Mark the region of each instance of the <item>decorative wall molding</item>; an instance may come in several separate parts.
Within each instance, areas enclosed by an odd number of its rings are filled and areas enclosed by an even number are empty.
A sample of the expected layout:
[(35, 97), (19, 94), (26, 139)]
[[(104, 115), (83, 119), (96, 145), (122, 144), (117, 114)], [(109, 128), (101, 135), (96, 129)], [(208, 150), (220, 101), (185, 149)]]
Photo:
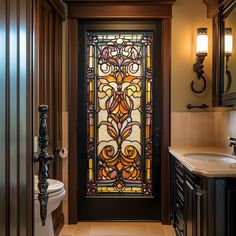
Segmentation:
[(48, 0), (48, 1), (57, 12), (63, 21), (64, 19), (65, 21), (65, 8), (60, 0)]
[(172, 17), (172, 5), (176, 0), (169, 1), (171, 0), (148, 0), (150, 1), (140, 0), (135, 1), (133, 0), (124, 0), (120, 1), (108, 0), (95, 0), (91, 1), (79, 0), (78, 1), (74, 0), (64, 0), (68, 5), (68, 18), (87, 19), (119, 19), (123, 18), (128, 19), (159, 19), (168, 18)]
[(207, 8), (207, 16), (210, 18), (212, 18), (218, 14), (221, 7), (224, 6), (228, 5), (231, 1), (232, 0), (203, 0), (203, 3), (206, 4)]

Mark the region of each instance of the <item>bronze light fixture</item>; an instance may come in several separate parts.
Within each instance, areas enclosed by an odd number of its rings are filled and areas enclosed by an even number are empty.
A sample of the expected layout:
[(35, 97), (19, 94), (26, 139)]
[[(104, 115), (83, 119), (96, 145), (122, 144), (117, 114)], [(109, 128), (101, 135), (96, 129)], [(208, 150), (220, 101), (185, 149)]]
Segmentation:
[(206, 88), (206, 80), (204, 76), (203, 64), (204, 60), (207, 55), (208, 51), (208, 41), (207, 28), (198, 28), (197, 31), (197, 46), (196, 51), (197, 61), (193, 66), (193, 70), (197, 75), (197, 79), (203, 81), (203, 85), (202, 89), (198, 90), (194, 88), (194, 81), (192, 81), (191, 86), (192, 91), (199, 94), (203, 92)]
[(232, 54), (233, 42), (232, 32), (232, 28), (225, 28), (225, 37), (224, 41), (225, 47), (226, 67), (226, 68), (227, 84), (226, 88), (224, 92), (227, 93), (228, 93), (231, 87), (232, 79), (231, 75), (231, 71), (229, 69), (229, 59)]

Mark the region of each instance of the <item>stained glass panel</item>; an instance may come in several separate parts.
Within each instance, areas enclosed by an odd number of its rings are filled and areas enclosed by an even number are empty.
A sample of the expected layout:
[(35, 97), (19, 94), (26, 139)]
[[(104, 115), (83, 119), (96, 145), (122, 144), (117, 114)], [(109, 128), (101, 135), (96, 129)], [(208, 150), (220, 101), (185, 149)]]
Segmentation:
[(88, 32), (87, 37), (87, 63), (88, 123), (88, 178), (87, 195), (111, 194), (126, 195), (152, 195), (152, 87), (152, 32), (118, 32), (114, 33), (108, 32)]

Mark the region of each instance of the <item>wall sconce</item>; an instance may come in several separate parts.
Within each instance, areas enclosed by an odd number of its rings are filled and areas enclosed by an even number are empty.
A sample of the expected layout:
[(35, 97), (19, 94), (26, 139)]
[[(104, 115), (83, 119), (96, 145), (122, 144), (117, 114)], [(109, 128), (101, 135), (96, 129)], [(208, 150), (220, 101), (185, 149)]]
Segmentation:
[(225, 93), (228, 93), (231, 87), (232, 77), (231, 78), (231, 73), (229, 69), (229, 59), (232, 54), (233, 43), (232, 28), (225, 28), (225, 42), (224, 40), (225, 45), (225, 49), (226, 65), (226, 71), (227, 81), (227, 85), (225, 91)]
[(194, 87), (194, 81), (192, 81), (191, 86), (192, 91), (195, 93), (202, 93), (206, 88), (206, 80), (204, 76), (202, 75), (204, 74), (203, 65), (204, 60), (207, 55), (208, 51), (208, 41), (207, 28), (198, 28), (197, 31), (197, 40), (196, 51), (197, 61), (193, 66), (193, 70), (197, 75), (197, 79), (200, 80), (202, 79), (203, 81), (203, 88), (199, 90), (196, 90)]

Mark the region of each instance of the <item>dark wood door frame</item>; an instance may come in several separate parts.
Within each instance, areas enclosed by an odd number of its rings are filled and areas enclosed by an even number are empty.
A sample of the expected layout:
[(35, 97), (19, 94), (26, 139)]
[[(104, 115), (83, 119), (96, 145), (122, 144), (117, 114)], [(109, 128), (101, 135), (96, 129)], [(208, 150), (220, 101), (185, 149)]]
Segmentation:
[(170, 142), (170, 89), (171, 67), (171, 27), (172, 5), (175, 1), (162, 0), (150, 1), (136, 1), (128, 0), (120, 2), (111, 0), (101, 1), (85, 1), (65, 0), (68, 4), (69, 30), (69, 121), (69, 152), (70, 150), (69, 164), (69, 224), (77, 223), (78, 216), (77, 215), (78, 204), (77, 199), (78, 173), (78, 158), (77, 160), (78, 153), (77, 144), (79, 139), (79, 135), (77, 131), (78, 111), (77, 107), (79, 102), (78, 97), (78, 77), (79, 73), (78, 68), (78, 56), (79, 50), (78, 45), (79, 27), (79, 21), (84, 20), (156, 20), (161, 20), (162, 24), (162, 36), (161, 69), (162, 102), (161, 139), (161, 222), (164, 224), (170, 224), (170, 167), (168, 149)]

